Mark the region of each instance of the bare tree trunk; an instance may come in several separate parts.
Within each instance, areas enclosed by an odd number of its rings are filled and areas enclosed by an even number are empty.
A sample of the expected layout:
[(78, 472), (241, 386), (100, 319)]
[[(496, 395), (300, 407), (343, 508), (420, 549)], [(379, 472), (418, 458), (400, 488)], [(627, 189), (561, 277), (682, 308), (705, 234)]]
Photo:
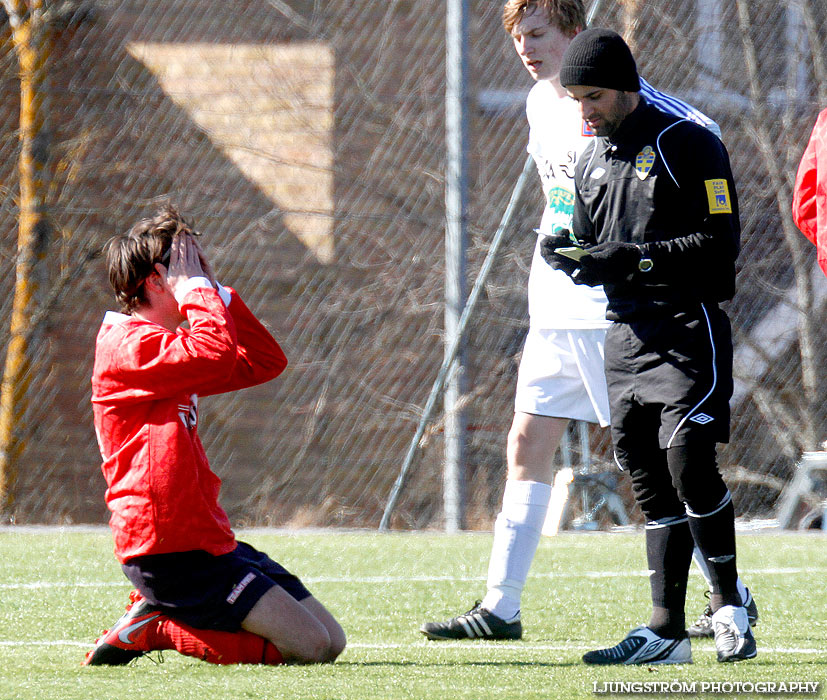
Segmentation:
[[(781, 162), (770, 128), (773, 122), (769, 114), (761, 84), (757, 55), (750, 31), (752, 26), (748, 4), (745, 0), (736, 0), (739, 26), (744, 52), (751, 98), (754, 114), (749, 130), (761, 154), (774, 189), (783, 233), (791, 254), (797, 292), (799, 317), (798, 334), (801, 363), (803, 398), (803, 407), (800, 413), (797, 433), (803, 450), (815, 450), (818, 442), (814, 420), (818, 385), (818, 371), (815, 341), (816, 322), (813, 316), (813, 293), (809, 257), (808, 244), (793, 223), (790, 208), (792, 196), (790, 176), (792, 165), (788, 158)], [(764, 408), (772, 411), (772, 406), (768, 404)]]
[(638, 50), (636, 32), (642, 0), (620, 0), (623, 10), (623, 26), (620, 33), (625, 39), (631, 50), (633, 55), (638, 55)]
[(31, 326), (39, 286), (37, 271), (45, 259), (50, 227), (46, 213), (47, 172), (50, 142), (45, 127), (44, 86), (49, 49), (49, 41), (43, 17), (43, 0), (2, 0), (12, 26), (12, 35), (19, 62), (20, 90), (19, 222), (15, 288), (6, 359), (0, 392), (0, 507), (9, 514), (13, 500), (17, 460), (25, 444), (21, 437), (22, 419), (26, 411), (31, 365), (30, 352)]
[(821, 33), (818, 28), (815, 5), (813, 0), (800, 0), (799, 4), (802, 14), (803, 21), (806, 31), (813, 64), (813, 75), (818, 91), (819, 104), (823, 107), (827, 107), (827, 69), (823, 55), (824, 41)]

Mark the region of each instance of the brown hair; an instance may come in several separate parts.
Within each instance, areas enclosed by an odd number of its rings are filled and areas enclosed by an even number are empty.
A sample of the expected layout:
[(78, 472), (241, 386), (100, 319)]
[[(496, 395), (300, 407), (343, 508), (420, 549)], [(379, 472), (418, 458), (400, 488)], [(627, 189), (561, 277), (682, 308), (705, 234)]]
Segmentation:
[(504, 6), (502, 16), (504, 29), (510, 34), (521, 21), (530, 9), (535, 7), (545, 14), (548, 21), (556, 25), (560, 31), (569, 36), (573, 36), (576, 30), (586, 28), (586, 13), (582, 0), (507, 0)]
[(109, 279), (122, 311), (129, 314), (147, 302), (144, 286), (145, 280), (154, 272), (156, 263), (168, 264), (167, 256), (174, 236), (179, 233), (198, 234), (171, 204), (167, 204), (153, 217), (139, 221), (127, 233), (114, 236), (106, 243), (106, 256)]

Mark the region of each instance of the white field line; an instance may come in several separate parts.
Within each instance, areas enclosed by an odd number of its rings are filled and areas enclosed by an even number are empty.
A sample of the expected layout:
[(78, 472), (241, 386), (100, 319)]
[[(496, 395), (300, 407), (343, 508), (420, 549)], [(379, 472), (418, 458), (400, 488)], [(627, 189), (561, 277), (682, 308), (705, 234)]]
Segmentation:
[[(479, 641), (475, 642), (430, 642), (424, 641), (409, 644), (403, 643), (348, 643), (348, 648), (369, 649), (397, 649), (425, 647), (434, 649), (439, 648), (450, 648), (454, 649), (471, 648), (491, 650), (493, 649), (534, 651), (585, 651), (597, 648), (605, 645), (605, 640), (586, 643), (572, 644), (552, 644), (517, 642), (509, 643), (500, 641), (494, 642)], [(806, 648), (765, 647), (759, 644), (758, 648), (761, 653), (801, 654), (827, 654), (827, 649)], [(709, 653), (714, 652), (714, 647), (710, 643)]]
[[(518, 642), (511, 643), (499, 641), (494, 643), (481, 641), (449, 642), (440, 642), (436, 643), (418, 640), (410, 643), (371, 643), (349, 642), (346, 648), (356, 650), (391, 650), (429, 648), (433, 650), (444, 649), (457, 649), (469, 651), (476, 651), (484, 649), (488, 652), (495, 650), (500, 651), (532, 651), (577, 652), (585, 651), (599, 647), (604, 644), (606, 640), (589, 643), (569, 644), (553, 644)], [(91, 641), (62, 640), (44, 641), (30, 641), (0, 640), (0, 648), (37, 647), (90, 647)], [(758, 649), (763, 654), (771, 654), (827, 655), (827, 649), (778, 647), (765, 647), (759, 645)], [(708, 649), (695, 649), (695, 651), (714, 653), (714, 647), (710, 644)]]
[[(304, 582), (311, 584), (345, 583), (362, 584), (388, 584), (418, 582), (422, 583), (435, 582), (477, 582), (486, 580), (486, 576), (438, 576), (428, 575), (426, 576), (366, 576), (358, 577), (341, 576), (301, 577)], [(41, 581), (22, 583), (0, 583), (0, 590), (25, 590), (59, 588), (96, 588), (129, 587), (129, 582), (125, 580), (119, 581), (93, 581), (81, 582), (59, 581)], [(630, 570), (628, 571), (594, 571), (550, 572), (532, 573), (529, 578), (542, 579), (573, 579), (580, 578), (595, 579), (618, 578), (648, 578), (648, 570)], [(827, 573), (827, 567), (810, 567), (804, 568), (782, 567), (779, 568), (745, 569), (738, 571), (741, 575), (747, 577), (755, 575), (789, 575)], [(692, 570), (691, 575), (700, 576), (699, 572)]]

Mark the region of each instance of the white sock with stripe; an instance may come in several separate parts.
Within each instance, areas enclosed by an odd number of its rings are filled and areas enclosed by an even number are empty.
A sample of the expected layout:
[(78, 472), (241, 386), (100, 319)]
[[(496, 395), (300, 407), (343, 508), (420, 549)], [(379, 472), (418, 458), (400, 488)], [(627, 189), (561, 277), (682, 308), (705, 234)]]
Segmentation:
[[(693, 558), (707, 583), (708, 589), (711, 590), (712, 586), (708, 563), (703, 556), (697, 546), (693, 550)], [(745, 606), (748, 601), (748, 592), (739, 575), (736, 582), (737, 588), (743, 602)]]
[(495, 522), (494, 539), (488, 572), (488, 590), (482, 602), (482, 606), (504, 620), (509, 620), (519, 613), (522, 591), (539, 542), (551, 495), (551, 486), (542, 482), (507, 480), (504, 492), (502, 509)]

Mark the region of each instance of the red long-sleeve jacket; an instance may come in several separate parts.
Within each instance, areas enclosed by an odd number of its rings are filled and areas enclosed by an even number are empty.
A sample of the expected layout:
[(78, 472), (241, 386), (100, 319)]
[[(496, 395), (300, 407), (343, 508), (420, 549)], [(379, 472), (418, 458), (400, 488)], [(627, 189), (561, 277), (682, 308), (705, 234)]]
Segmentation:
[(107, 313), (98, 334), (92, 383), (92, 398), (95, 427), (103, 460), (102, 469), (108, 487), (104, 498), (111, 513), (110, 524), (114, 537), (116, 557), (122, 562), (139, 555), (202, 550), (218, 556), (232, 551), (237, 544), (227, 516), (218, 501), (221, 480), (211, 469), (197, 432), (197, 397), (226, 392), (266, 382), (282, 372), (287, 363), (283, 350), (232, 289), (222, 289), (226, 303), (215, 289), (200, 286), (186, 293), (180, 306), (191, 327), (173, 332), (156, 324), (115, 312)]
[(819, 115), (798, 168), (793, 195), (792, 209), (794, 221), (798, 227), (817, 248), (817, 258), (820, 266), (827, 275), (827, 108)]

